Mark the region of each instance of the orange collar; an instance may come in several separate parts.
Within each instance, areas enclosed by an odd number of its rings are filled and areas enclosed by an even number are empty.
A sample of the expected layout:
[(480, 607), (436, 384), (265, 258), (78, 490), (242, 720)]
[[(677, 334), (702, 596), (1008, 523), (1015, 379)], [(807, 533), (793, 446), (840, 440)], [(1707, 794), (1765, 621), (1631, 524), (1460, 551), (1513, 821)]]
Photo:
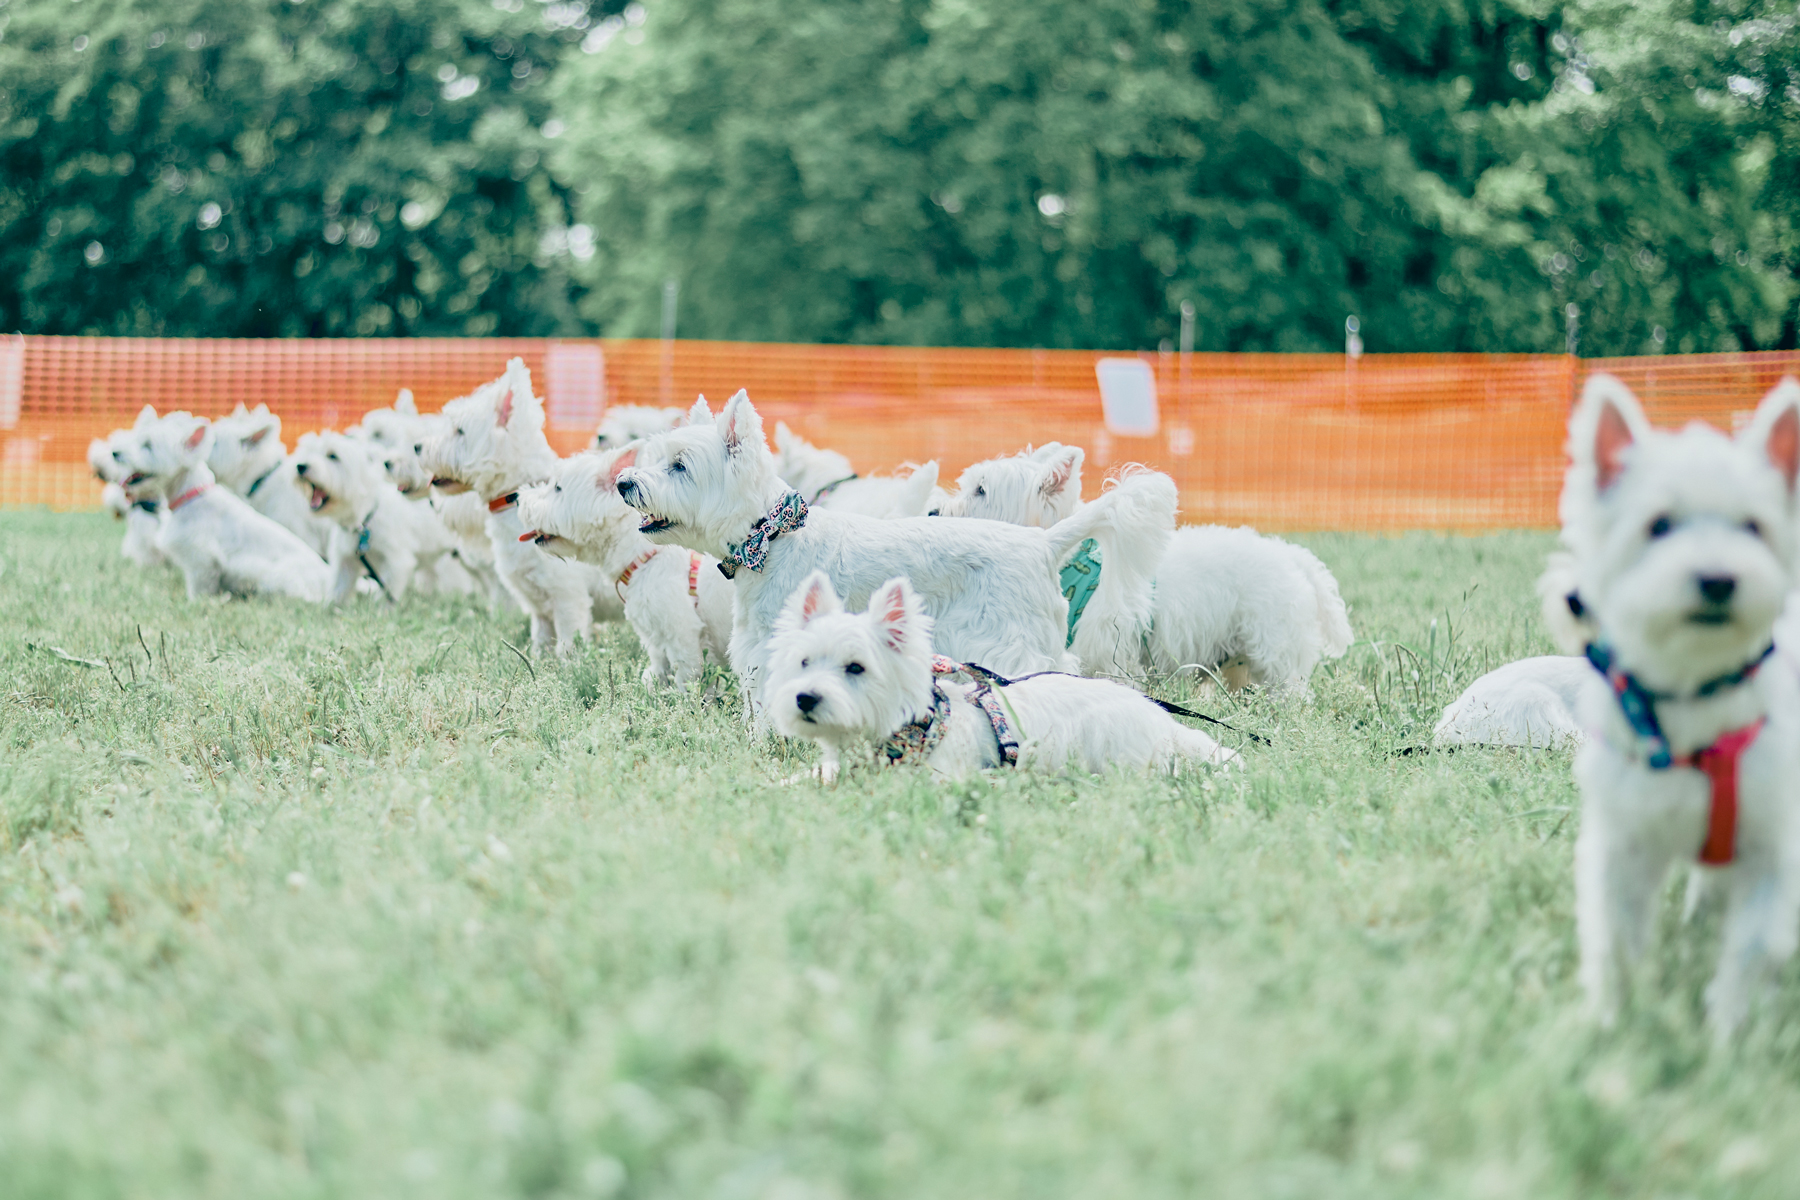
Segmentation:
[[(646, 552), (629, 564), (615, 581), (615, 590), (623, 601), (622, 590), (640, 568), (656, 556), (662, 547), (657, 547)], [(700, 554), (690, 551), (690, 558), (688, 574), (688, 589), (690, 597), (697, 601), (697, 584), (702, 559)]]
[(615, 589), (619, 590), (627, 586), (637, 570), (654, 558), (660, 548), (656, 548), (645, 552), (629, 564), (617, 578), (615, 582)]

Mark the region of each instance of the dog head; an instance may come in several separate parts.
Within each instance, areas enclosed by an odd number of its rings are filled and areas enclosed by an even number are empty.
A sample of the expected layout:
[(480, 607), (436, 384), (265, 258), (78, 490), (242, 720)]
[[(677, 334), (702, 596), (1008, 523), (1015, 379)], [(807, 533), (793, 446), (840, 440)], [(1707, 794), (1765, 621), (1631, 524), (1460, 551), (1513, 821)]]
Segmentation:
[(522, 359), (513, 358), (501, 378), (484, 385), (470, 395), (452, 401), (441, 411), (442, 422), (420, 442), (420, 456), (435, 488), (449, 495), (472, 488), (491, 498), (505, 489), (543, 478), (545, 459), (552, 457), (543, 433), (545, 413), (541, 402), (532, 391), (530, 374)]
[(368, 411), (357, 425), (346, 432), (362, 440), (397, 489), (410, 498), (424, 498), (428, 493), (432, 479), (421, 458), (425, 441), (442, 421), (436, 416), (420, 416), (415, 412), (410, 391), (402, 389), (394, 407)]
[(761, 419), (744, 391), (737, 392), (714, 419), (702, 398), (691, 412), (688, 425), (646, 440), (615, 478), (621, 499), (642, 514), (640, 530), (654, 542), (679, 545), (722, 557), (728, 543), (741, 540), (757, 519), (761, 518), (786, 488), (776, 476), (773, 458), (765, 444)]
[(96, 478), (107, 484), (118, 484), (131, 472), (126, 463), (126, 453), (135, 430), (115, 430), (106, 437), (93, 439), (90, 443), (87, 452), (87, 461)]
[(213, 422), (213, 440), (207, 463), (219, 481), (240, 494), (279, 465), (287, 452), (280, 438), (281, 420), (262, 404), (252, 411), (239, 404), (234, 412)]
[(121, 482), (130, 501), (166, 501), (173, 498), (178, 485), (188, 485), (191, 481), (203, 484), (212, 482), (212, 476), (206, 465), (213, 441), (211, 422), (184, 412), (176, 412), (136, 427), (124, 447), (124, 463), (128, 471)]
[(386, 481), (364, 444), (340, 431), (302, 434), (294, 454), (295, 484), (306, 498), (310, 510), (346, 528), (355, 527), (368, 517), (377, 504), (380, 488)]
[(939, 507), (937, 515), (983, 518), (1021, 525), (1047, 528), (1072, 515), (1081, 500), (1083, 449), (1050, 442), (1036, 450), (973, 464), (959, 476), (958, 491)]
[(640, 516), (620, 499), (614, 478), (636, 452), (637, 442), (609, 450), (584, 452), (561, 462), (551, 480), (522, 489), (519, 494), (519, 516), (534, 541), (551, 553), (607, 566), (620, 563), (640, 552), (644, 540), (638, 531)]
[(659, 408), (644, 406), (622, 405), (608, 408), (595, 434), (592, 449), (601, 450), (618, 449), (630, 442), (649, 438), (678, 427), (685, 423), (685, 413), (679, 408)]
[(775, 624), (762, 701), (780, 732), (840, 746), (884, 737), (929, 709), (931, 702), (931, 619), (905, 577), (892, 579), (875, 590), (866, 613), (848, 614), (824, 572), (814, 572), (795, 591)]
[(1562, 631), (1570, 640), (1591, 628), (1611, 644), (1623, 665), (1657, 690), (1685, 691), (1744, 664), (1765, 648), (1795, 577), (1795, 476), (1800, 473), (1800, 384), (1786, 379), (1767, 396), (1746, 427), (1734, 439), (1698, 422), (1677, 433), (1652, 429), (1635, 397), (1616, 379), (1598, 374), (1589, 380), (1570, 422), (1570, 466), (1560, 505), (1568, 559), (1553, 565), (1547, 592), (1567, 587), (1564, 603), (1577, 624)]

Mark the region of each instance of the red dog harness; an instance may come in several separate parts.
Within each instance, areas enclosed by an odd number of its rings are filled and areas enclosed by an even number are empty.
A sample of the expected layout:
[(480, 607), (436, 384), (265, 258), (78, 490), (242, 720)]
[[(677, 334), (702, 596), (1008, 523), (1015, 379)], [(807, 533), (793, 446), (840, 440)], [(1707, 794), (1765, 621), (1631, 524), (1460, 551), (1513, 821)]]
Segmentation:
[[(622, 589), (629, 585), (630, 580), (640, 568), (656, 556), (661, 548), (656, 548), (644, 553), (627, 566), (615, 582), (615, 591), (623, 602)], [(690, 551), (688, 578), (688, 589), (690, 597), (697, 601), (697, 581), (702, 558), (698, 553)]]
[(1708, 865), (1726, 865), (1735, 860), (1739, 808), (1739, 765), (1743, 755), (1763, 729), (1767, 718), (1760, 718), (1752, 724), (1723, 734), (1712, 744), (1673, 761), (1672, 765), (1690, 767), (1700, 771), (1709, 779), (1710, 799), (1707, 836), (1698, 856), (1698, 862)]

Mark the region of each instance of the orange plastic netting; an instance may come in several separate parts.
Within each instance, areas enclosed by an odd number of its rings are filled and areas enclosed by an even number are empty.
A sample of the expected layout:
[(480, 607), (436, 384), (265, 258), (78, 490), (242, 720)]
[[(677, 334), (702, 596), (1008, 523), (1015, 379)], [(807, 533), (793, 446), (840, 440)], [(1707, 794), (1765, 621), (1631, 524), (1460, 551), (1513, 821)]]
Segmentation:
[(538, 339), (260, 340), (0, 337), (0, 505), (96, 506), (100, 489), (84, 466), (87, 440), (130, 422), (142, 404), (212, 415), (265, 402), (282, 417), (288, 443), (304, 430), (347, 426), (406, 387), (425, 412), (497, 375), (509, 356), (523, 356), (549, 406), (551, 442), (566, 453), (585, 445), (606, 404), (686, 405), (702, 392), (716, 404), (743, 386), (769, 421), (784, 420), (809, 441), (843, 451), (865, 474), (936, 458), (947, 482), (972, 461), (1053, 439), (1086, 447), (1090, 496), (1107, 468), (1140, 461), (1170, 473), (1180, 483), (1185, 521), (1247, 522), (1275, 530), (1482, 529), (1553, 526), (1567, 410), (1588, 371), (1611, 370), (1639, 392), (1658, 424), (1700, 419), (1731, 429), (1782, 374), (1800, 372), (1800, 354), (1787, 352), (1604, 360), (1502, 355), (1278, 355), (1148, 354), (1161, 409), (1158, 432), (1143, 438), (1108, 432), (1094, 369), (1103, 352), (782, 345), (642, 340), (551, 341)]

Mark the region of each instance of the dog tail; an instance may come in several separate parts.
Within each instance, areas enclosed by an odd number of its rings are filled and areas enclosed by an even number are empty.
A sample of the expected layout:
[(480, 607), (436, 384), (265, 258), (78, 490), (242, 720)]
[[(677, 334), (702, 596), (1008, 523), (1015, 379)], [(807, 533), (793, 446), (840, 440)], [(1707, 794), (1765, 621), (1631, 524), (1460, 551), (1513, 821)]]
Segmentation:
[(1145, 641), (1152, 622), (1154, 580), (1175, 525), (1178, 491), (1170, 476), (1142, 468), (1126, 468), (1097, 499), (1046, 531), (1057, 568), (1071, 561), (1089, 538), (1098, 545), (1099, 578), (1073, 629), (1070, 646), (1086, 674), (1134, 678), (1141, 674)]
[(1322, 657), (1335, 659), (1345, 654), (1354, 639), (1346, 608), (1334, 575), (1312, 552), (1301, 546), (1287, 543), (1289, 550), (1313, 589), (1321, 635)]

